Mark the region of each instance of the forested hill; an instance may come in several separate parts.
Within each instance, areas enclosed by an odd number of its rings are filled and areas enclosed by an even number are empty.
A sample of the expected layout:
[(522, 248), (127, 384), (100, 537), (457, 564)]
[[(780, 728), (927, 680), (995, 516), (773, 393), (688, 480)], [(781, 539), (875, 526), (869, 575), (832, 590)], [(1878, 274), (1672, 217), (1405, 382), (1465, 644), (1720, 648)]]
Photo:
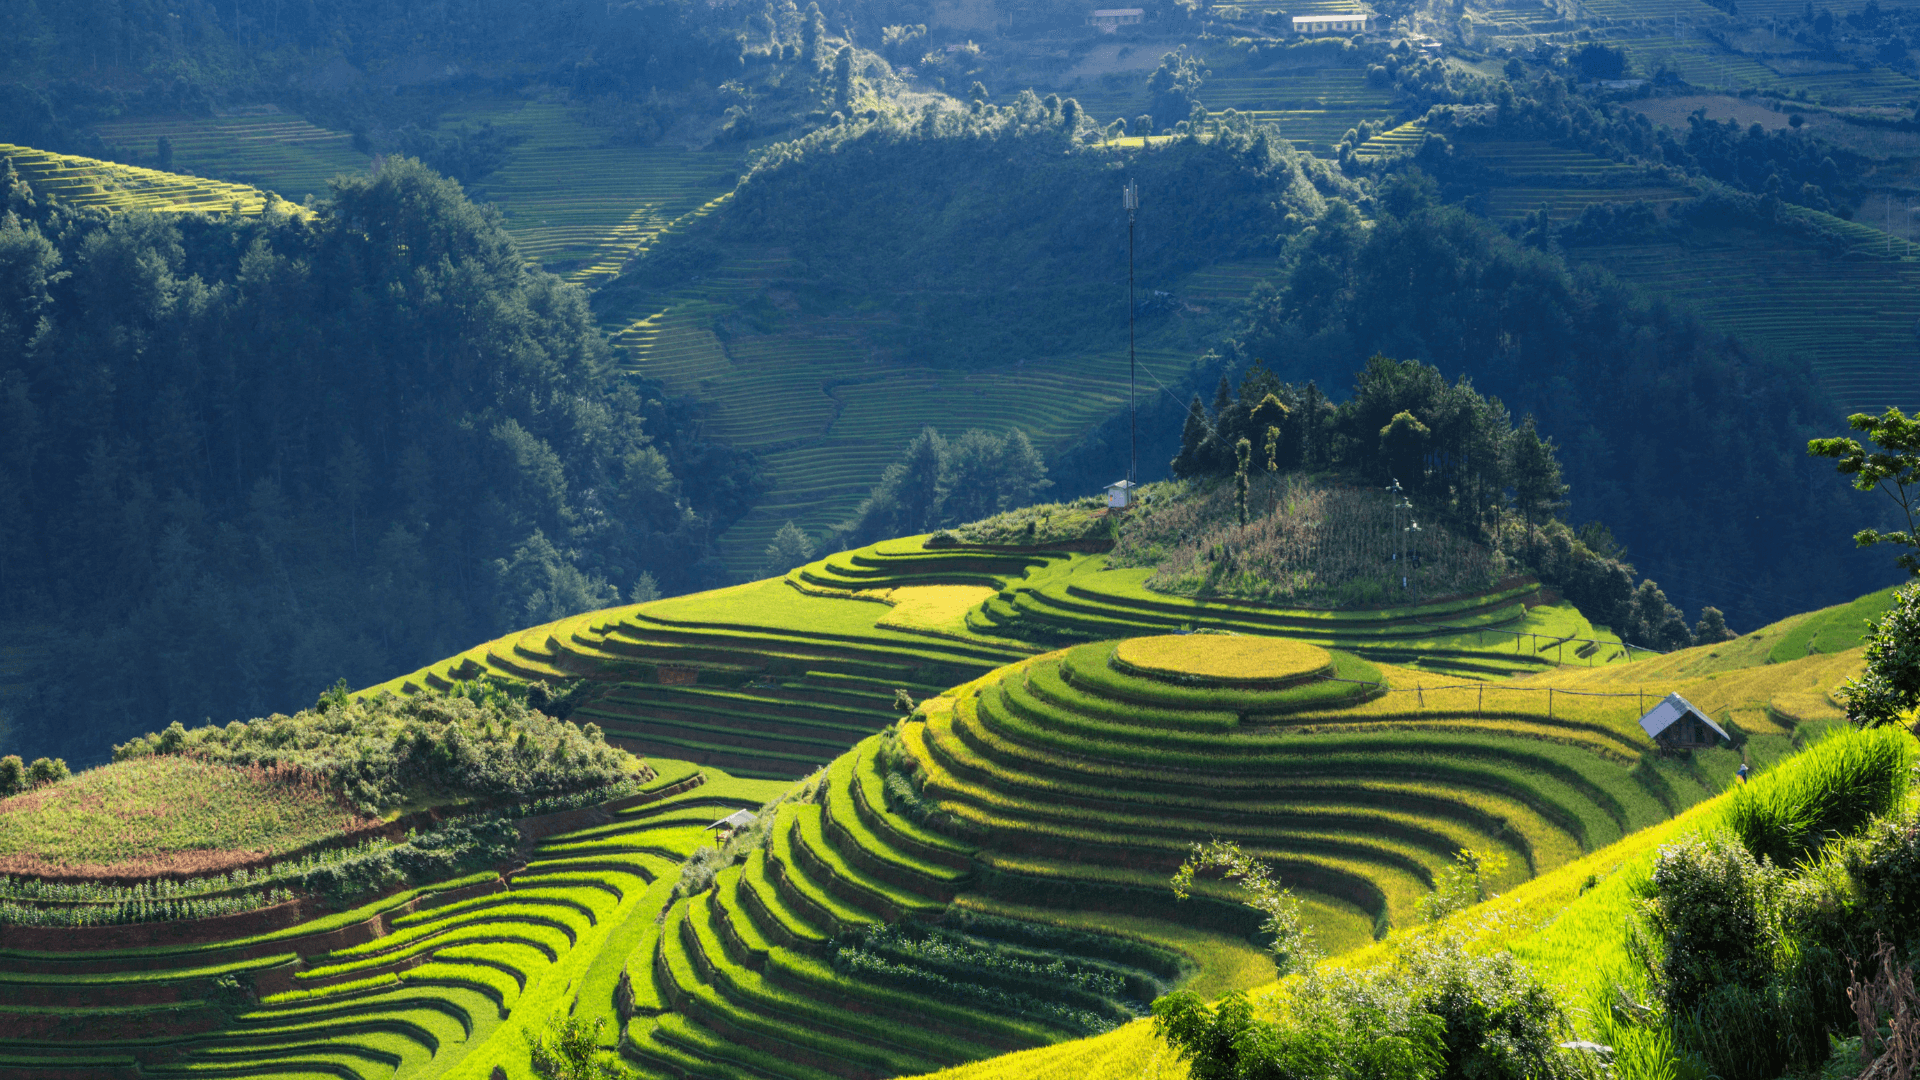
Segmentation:
[(1119, 190), (1132, 179), (1154, 204), (1135, 240), (1135, 269), (1150, 295), (1183, 275), (1224, 261), (1277, 258), (1289, 233), (1324, 211), (1326, 196), (1359, 197), (1360, 190), (1326, 163), (1296, 151), (1268, 130), (1242, 124), (1150, 154), (1113, 153), (1088, 144), (1092, 122), (1073, 100), (1022, 92), (1001, 107), (977, 102), (971, 114), (929, 107), (918, 115), (894, 113), (824, 130), (768, 148), (728, 205), (640, 265), (596, 303), (613, 308), (631, 291), (679, 283), (699, 266), (716, 264), (729, 243), (785, 248), (801, 261), (790, 273), (809, 282), (808, 306), (884, 312), (862, 328), (876, 344), (913, 361), (989, 366), (1125, 345), (1127, 226)]
[(456, 185), (407, 160), (391, 160), (380, 174), (343, 180), (313, 218), (279, 207), (253, 219), (77, 211), (39, 201), (10, 173), (0, 237), (0, 622), (45, 661), (14, 711), (9, 742), (87, 762), (110, 741), (174, 718), (191, 723), (283, 708), (336, 681), (374, 681), (504, 629), (652, 593), (714, 584), (708, 542), (752, 494), (754, 467), (738, 454), (674, 437), (676, 418), (610, 370), (608, 350), (577, 289), (527, 267), (491, 212), (468, 204)]
[[(884, 115), (821, 131), (768, 152), (727, 205), (667, 240), (594, 300), (599, 309), (665, 313), (716, 335), (713, 354), (815, 334), (851, 335), (900, 369), (911, 363), (1004, 375), (1111, 354), (1101, 373), (1125, 373), (1125, 219), (1117, 188), (1137, 177), (1146, 204), (1138, 249), (1144, 479), (1165, 476), (1193, 395), (1216, 402), (1215, 383), (1263, 362), (1281, 378), (1343, 400), (1375, 354), (1432, 365), (1443, 379), (1383, 394), (1397, 404), (1342, 439), (1369, 439), (1402, 407), (1436, 432), (1462, 429), (1445, 384), (1464, 379), (1516, 420), (1529, 415), (1559, 449), (1570, 491), (1553, 512), (1571, 523), (1605, 522), (1635, 565), (1689, 612), (1715, 605), (1746, 627), (1883, 586), (1886, 571), (1829, 523), (1872, 512), (1803, 452), (1807, 441), (1844, 423), (1803, 363), (1772, 356), (1590, 266), (1571, 267), (1547, 235), (1514, 237), (1485, 219), (1439, 204), (1437, 185), (1410, 161), (1363, 185), (1235, 120), (1142, 149), (1107, 149), (1072, 102), (1023, 94), (1006, 105), (979, 104), (971, 114)], [(1125, 413), (1081, 439), (1043, 442), (1060, 492), (1092, 491), (1127, 460)], [(792, 253), (765, 288), (796, 298), (783, 307), (709, 289), (698, 306), (675, 299), (770, 252)], [(906, 425), (899, 448), (925, 423), (957, 436), (952, 398), (903, 393), (886, 405)], [(997, 426), (1045, 426), (1078, 404), (1031, 397), (1008, 407)], [(790, 512), (806, 530), (829, 537), (849, 511), (819, 502)], [(939, 516), (852, 529), (867, 540), (955, 524)], [(1244, 306), (1219, 300), (1227, 274), (1267, 283)], [(717, 367), (683, 370), (682, 392), (704, 393)], [(642, 346), (640, 371), (686, 362)]]

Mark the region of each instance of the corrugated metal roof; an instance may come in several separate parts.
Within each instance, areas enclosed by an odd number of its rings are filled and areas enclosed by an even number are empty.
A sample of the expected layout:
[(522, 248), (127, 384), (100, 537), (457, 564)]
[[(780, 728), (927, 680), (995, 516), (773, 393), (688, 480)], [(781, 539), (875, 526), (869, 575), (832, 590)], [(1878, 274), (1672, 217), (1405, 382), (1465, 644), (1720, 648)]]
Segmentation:
[(745, 809), (736, 811), (732, 814), (709, 825), (704, 831), (722, 828), (737, 830), (751, 824), (755, 819), (755, 815)]
[(1694, 706), (1676, 692), (1671, 694), (1640, 718), (1640, 725), (1649, 738), (1656, 738), (1675, 723), (1690, 715), (1694, 716), (1724, 739), (1731, 741), (1731, 736), (1703, 711)]

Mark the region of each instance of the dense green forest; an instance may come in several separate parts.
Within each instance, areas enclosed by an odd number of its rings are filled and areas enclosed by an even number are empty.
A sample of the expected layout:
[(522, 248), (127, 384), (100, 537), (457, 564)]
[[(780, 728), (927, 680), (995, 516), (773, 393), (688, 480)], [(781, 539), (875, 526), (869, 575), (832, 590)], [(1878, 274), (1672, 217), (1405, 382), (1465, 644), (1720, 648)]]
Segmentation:
[(491, 634), (570, 612), (723, 581), (705, 560), (710, 536), (742, 511), (756, 484), (753, 462), (729, 450), (674, 436), (688, 421), (609, 369), (609, 352), (578, 290), (525, 265), (493, 216), (423, 166), (398, 158), (377, 175), (344, 181), (311, 219), (285, 204), (255, 220), (78, 212), (40, 202), (11, 175), (0, 247), (0, 608), (12, 633), (45, 643), (46, 663), (8, 738), (85, 762), (108, 742), (169, 721), (259, 713), (310, 697), (339, 677), (364, 684)]

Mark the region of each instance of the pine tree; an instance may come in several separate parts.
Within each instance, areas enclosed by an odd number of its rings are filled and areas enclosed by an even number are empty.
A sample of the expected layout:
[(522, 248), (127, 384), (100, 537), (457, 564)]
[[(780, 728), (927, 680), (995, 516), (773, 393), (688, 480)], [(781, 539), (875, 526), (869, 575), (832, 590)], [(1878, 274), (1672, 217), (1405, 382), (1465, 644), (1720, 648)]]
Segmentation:
[(825, 32), (824, 18), (816, 1), (808, 4), (802, 25), (802, 62), (811, 69), (817, 67), (819, 55), (819, 46)]
[(833, 69), (833, 79), (836, 107), (844, 112), (851, 108), (853, 81), (853, 50), (851, 45), (843, 46), (836, 54)]
[(1536, 513), (1547, 511), (1565, 495), (1568, 486), (1561, 481), (1561, 468), (1554, 455), (1555, 448), (1552, 442), (1539, 436), (1533, 417), (1528, 415), (1515, 433), (1512, 442), (1512, 460), (1510, 472), (1517, 500), (1526, 520), (1529, 549), (1533, 544), (1533, 529)]
[(777, 531), (769, 545), (765, 548), (762, 575), (768, 577), (779, 576), (812, 560), (815, 552), (814, 541), (790, 520)]
[(1180, 451), (1170, 465), (1173, 475), (1182, 478), (1193, 476), (1201, 472), (1202, 448), (1210, 432), (1200, 394), (1194, 393), (1182, 431)]

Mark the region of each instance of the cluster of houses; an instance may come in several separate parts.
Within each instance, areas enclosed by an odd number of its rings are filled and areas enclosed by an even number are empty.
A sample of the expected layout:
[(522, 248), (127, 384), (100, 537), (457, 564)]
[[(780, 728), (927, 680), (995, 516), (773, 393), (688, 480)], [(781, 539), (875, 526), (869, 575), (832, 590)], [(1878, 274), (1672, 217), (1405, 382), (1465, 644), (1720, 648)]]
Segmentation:
[[(1369, 12), (1293, 16), (1291, 20), (1293, 33), (1310, 36), (1323, 36), (1331, 34), (1361, 34), (1377, 28), (1378, 17)], [(1139, 24), (1145, 21), (1145, 10), (1140, 8), (1122, 8), (1118, 9), (1095, 9), (1087, 16), (1086, 24), (1104, 33), (1116, 33), (1120, 27)]]

